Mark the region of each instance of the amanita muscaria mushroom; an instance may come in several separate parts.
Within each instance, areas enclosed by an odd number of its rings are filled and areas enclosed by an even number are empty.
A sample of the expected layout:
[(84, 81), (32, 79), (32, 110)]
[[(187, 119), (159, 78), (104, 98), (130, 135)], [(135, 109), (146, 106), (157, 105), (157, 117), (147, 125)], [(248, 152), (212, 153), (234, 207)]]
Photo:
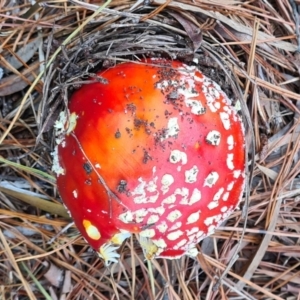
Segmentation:
[(133, 233), (137, 234), (146, 257), (150, 259), (154, 257), (177, 258), (185, 254), (192, 256), (197, 254), (196, 245), (200, 240), (213, 233), (215, 228), (230, 215), (237, 206), (242, 196), (245, 179), (245, 141), (242, 121), (225, 94), (215, 82), (205, 76), (195, 66), (188, 66), (180, 62), (157, 59), (150, 59), (139, 62), (121, 63), (97, 74), (107, 80), (106, 84), (98, 82), (84, 85), (73, 94), (70, 100), (68, 110), (61, 113), (59, 119), (56, 123), (57, 146), (53, 154), (54, 158), (53, 170), (57, 173), (57, 186), (64, 203), (70, 212), (79, 230), (87, 241), (107, 263), (119, 261), (116, 250), (123, 241)]

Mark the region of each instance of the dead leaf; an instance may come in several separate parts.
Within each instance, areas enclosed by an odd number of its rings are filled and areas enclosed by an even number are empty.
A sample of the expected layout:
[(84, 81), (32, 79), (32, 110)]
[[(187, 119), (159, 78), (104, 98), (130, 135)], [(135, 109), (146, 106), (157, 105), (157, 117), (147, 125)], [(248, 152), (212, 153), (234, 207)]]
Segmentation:
[(21, 73), (26, 80), (25, 82), (20, 76), (19, 76), (15, 74), (2, 78), (0, 82), (0, 96), (6, 96), (18, 92), (22, 90), (26, 87), (31, 84), (31, 83), (34, 79), (34, 77), (32, 73), (37, 71), (39, 66), (39, 62), (35, 62), (26, 69), (23, 71)]
[(185, 17), (181, 14), (176, 12), (168, 12), (171, 16), (175, 18), (183, 27), (191, 40), (193, 44), (193, 49), (195, 53), (199, 48), (201, 46), (202, 40), (202, 33), (199, 27), (195, 25), (192, 21)]
[(48, 280), (51, 285), (57, 287), (61, 287), (64, 277), (63, 270), (59, 268), (52, 263), (47, 262), (49, 261), (44, 261), (43, 264), (47, 269), (48, 270), (44, 273), (44, 277)]
[(62, 290), (62, 294), (64, 294), (69, 293), (72, 289), (71, 276), (71, 272), (70, 270), (66, 270), (65, 274), (64, 279)]
[(257, 166), (266, 176), (275, 181), (278, 176), (278, 173), (268, 168), (258, 164), (256, 164)]
[[(20, 50), (8, 57), (5, 57), (6, 61), (15, 69), (18, 69), (23, 66), (23, 65), (22, 61), (26, 63), (32, 58), (39, 46), (42, 41), (43, 40), (39, 37), (25, 45)], [(6, 68), (5, 70), (7, 71), (11, 71)]]

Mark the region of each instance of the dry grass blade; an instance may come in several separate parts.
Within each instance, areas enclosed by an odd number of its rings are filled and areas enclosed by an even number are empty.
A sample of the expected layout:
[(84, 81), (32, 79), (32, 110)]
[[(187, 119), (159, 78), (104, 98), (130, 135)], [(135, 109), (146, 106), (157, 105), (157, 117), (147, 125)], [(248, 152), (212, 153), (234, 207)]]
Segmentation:
[(0, 231), (0, 239), (3, 246), (3, 251), (17, 275), (19, 279), (22, 283), (25, 289), (30, 300), (35, 300), (36, 298), (31, 290), (31, 288), (28, 282), (23, 276), (22, 272), (21, 272), (19, 267), (15, 260), (15, 257), (11, 250), (11, 249), (9, 245), (6, 240), (6, 239), (1, 230)]
[(15, 198), (25, 202), (31, 205), (51, 214), (56, 214), (66, 219), (70, 218), (65, 208), (60, 204), (53, 203), (35, 196), (27, 195), (23, 193), (0, 187), (0, 191)]
[(35, 283), (45, 298), (47, 300), (52, 300), (52, 299), (49, 294), (48, 294), (44, 288), (40, 283), (30, 271), (26, 266), (24, 263), (21, 263), (22, 268), (25, 270)]
[[(200, 0), (153, 1), (115, 0), (105, 2), (103, 6), (95, 1), (85, 2), (78, 0), (38, 1), (34, 2), (3, 0), (0, 16), (0, 272), (0, 299), (45, 299), (41, 285), (52, 299), (108, 299), (168, 300), (221, 299), (299, 299), (300, 287), (300, 228), (300, 68), (299, 1), (291, 0), (274, 1)], [(217, 81), (225, 92), (229, 94), (237, 108), (241, 107), (247, 133), (249, 161), (249, 178), (253, 167), (253, 175), (241, 204), (242, 210), (234, 212), (212, 237), (199, 245), (200, 253), (196, 260), (186, 257), (173, 261), (159, 259), (151, 261), (151, 271), (144, 259), (143, 252), (134, 236), (122, 246), (120, 263), (106, 267), (79, 235), (60, 200), (51, 168), (54, 139), (52, 129), (60, 110), (66, 105), (71, 92), (87, 80), (102, 80), (94, 75), (101, 67), (107, 68), (121, 62), (150, 56), (168, 57), (196, 65), (208, 76)]]

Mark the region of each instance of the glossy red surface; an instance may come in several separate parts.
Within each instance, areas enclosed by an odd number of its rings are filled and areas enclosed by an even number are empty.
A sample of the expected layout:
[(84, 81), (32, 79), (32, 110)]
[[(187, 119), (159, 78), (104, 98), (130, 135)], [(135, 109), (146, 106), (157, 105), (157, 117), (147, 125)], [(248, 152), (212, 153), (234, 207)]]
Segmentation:
[[(103, 71), (98, 74), (108, 80), (108, 84), (96, 83), (83, 86), (72, 95), (69, 106), (70, 114), (76, 114), (77, 121), (73, 131), (64, 137), (64, 142), (58, 146), (59, 162), (65, 173), (57, 178), (58, 189), (79, 230), (92, 247), (97, 250), (105, 243), (110, 243), (113, 236), (123, 230), (138, 233), (152, 241), (155, 246), (153, 256), (177, 257), (188, 252), (226, 218), (238, 204), (242, 194), (244, 183), (244, 133), (240, 119), (219, 87), (195, 69), (176, 62), (157, 60), (149, 60), (145, 63), (124, 63)], [(101, 238), (95, 239), (90, 237), (82, 220), (88, 220), (99, 231)]]

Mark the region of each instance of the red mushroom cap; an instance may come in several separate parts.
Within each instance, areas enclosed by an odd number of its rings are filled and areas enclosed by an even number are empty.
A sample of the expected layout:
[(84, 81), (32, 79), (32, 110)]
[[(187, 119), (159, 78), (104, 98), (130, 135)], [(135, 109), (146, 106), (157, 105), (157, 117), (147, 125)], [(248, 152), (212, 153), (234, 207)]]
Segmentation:
[(69, 210), (78, 228), (87, 241), (108, 262), (116, 262), (118, 255), (114, 250), (132, 233), (138, 233), (146, 258), (159, 257), (175, 258), (187, 254), (192, 256), (197, 254), (195, 246), (201, 239), (213, 233), (215, 228), (230, 215), (237, 206), (242, 196), (245, 178), (245, 141), (243, 125), (240, 118), (228, 98), (216, 83), (205, 76), (194, 66), (188, 66), (180, 62), (152, 59), (136, 63), (132, 62), (119, 64), (112, 68), (102, 71), (98, 75), (105, 78), (108, 84), (96, 83), (84, 85), (72, 95), (69, 106), (69, 111), (61, 113), (60, 118), (56, 123), (57, 146), (54, 152), (54, 162), (53, 169), (57, 175), (57, 185), (63, 201)]

